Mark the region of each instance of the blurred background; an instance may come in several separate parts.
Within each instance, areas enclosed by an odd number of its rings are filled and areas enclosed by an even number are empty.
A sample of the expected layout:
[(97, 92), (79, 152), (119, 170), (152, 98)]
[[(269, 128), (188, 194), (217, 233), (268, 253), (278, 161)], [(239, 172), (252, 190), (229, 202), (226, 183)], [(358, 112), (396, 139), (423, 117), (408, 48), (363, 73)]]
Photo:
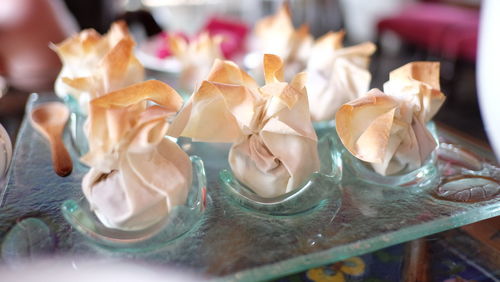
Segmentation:
[[(307, 22), (312, 34), (317, 37), (331, 30), (346, 30), (346, 46), (366, 41), (377, 42), (378, 50), (371, 61), (372, 87), (381, 88), (390, 71), (408, 62), (418, 60), (441, 61), (441, 80), (443, 91), (449, 98), (435, 120), (487, 142), (477, 100), (476, 71), (480, 0), (385, 0), (381, 1), (361, 0), (290, 0), (290, 4), (295, 27)], [(60, 68), (60, 63), (54, 52), (48, 48), (50, 42), (57, 43), (82, 28), (93, 28), (102, 33), (106, 32), (111, 23), (117, 19), (125, 19), (139, 45), (163, 31), (181, 32), (188, 35), (195, 34), (214, 18), (231, 19), (247, 26), (250, 31), (257, 19), (275, 12), (283, 1), (257, 0), (232, 1), (228, 0), (120, 0), (115, 1), (93, 0), (3, 0), (0, 9), (0, 84), (4, 96), (0, 101), (0, 121), (14, 139), (24, 113), (24, 107), (28, 94), (35, 91), (52, 91), (53, 82)], [(161, 73), (149, 72), (156, 77), (161, 79)]]

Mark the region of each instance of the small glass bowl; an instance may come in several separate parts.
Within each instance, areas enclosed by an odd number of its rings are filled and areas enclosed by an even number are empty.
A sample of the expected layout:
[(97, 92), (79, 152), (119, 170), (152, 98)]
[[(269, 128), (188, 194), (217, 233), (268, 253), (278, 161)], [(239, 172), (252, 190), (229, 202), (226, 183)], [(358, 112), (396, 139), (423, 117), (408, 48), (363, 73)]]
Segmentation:
[(288, 193), (272, 198), (265, 198), (258, 195), (236, 179), (230, 170), (225, 169), (219, 172), (219, 178), (222, 184), (223, 191), (233, 200), (240, 205), (249, 210), (271, 215), (282, 216), (293, 215), (310, 211), (331, 202), (337, 202), (336, 208), (339, 208), (341, 204), (341, 193), (339, 188), (342, 175), (342, 168), (341, 155), (337, 148), (336, 140), (330, 135), (326, 135), (318, 141), (318, 153), (320, 157), (320, 171), (312, 173), (309, 179), (302, 185), (298, 188)]
[(82, 197), (79, 201), (71, 200), (66, 200), (62, 205), (62, 212), (64, 217), (71, 225), (88, 239), (97, 244), (104, 247), (119, 251), (128, 252), (147, 251), (156, 249), (184, 235), (200, 222), (207, 205), (206, 182), (206, 177), (203, 163), (200, 157), (194, 156), (190, 157), (193, 167), (193, 179), (192, 186), (185, 204), (181, 206), (174, 207), (166, 217), (165, 219), (145, 229), (137, 231), (127, 231), (109, 228), (103, 225), (91, 210), (86, 199)]
[(71, 139), (71, 143), (74, 150), (80, 157), (87, 153), (89, 149), (88, 144), (87, 138), (84, 131), (84, 126), (87, 119), (87, 114), (82, 111), (79, 102), (71, 95), (66, 95), (63, 99), (64, 103), (69, 107), (70, 113), (69, 122), (68, 122)]
[[(411, 171), (404, 172), (394, 175), (390, 175), (384, 176), (377, 173), (373, 170), (369, 164), (358, 159), (347, 150), (344, 147), (342, 154), (345, 168), (357, 178), (365, 182), (380, 185), (395, 187), (408, 187), (423, 188), (438, 183), (440, 178), (438, 172), (436, 150), (428, 157), (421, 167)], [(431, 122), (426, 125), (427, 127), (432, 134), (438, 144), (439, 144), (435, 123)]]

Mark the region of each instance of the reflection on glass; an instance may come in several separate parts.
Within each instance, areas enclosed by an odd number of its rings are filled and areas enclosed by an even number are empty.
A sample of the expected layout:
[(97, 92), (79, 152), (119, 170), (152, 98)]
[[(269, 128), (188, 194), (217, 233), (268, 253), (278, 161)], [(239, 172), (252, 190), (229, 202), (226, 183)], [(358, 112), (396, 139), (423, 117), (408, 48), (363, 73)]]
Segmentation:
[(85, 122), (87, 118), (87, 115), (81, 111), (81, 108), (77, 100), (71, 95), (67, 95), (64, 99), (65, 104), (67, 105), (70, 110), (70, 115), (68, 127), (70, 132), (72, 146), (74, 150), (78, 156), (82, 156), (88, 152), (88, 143), (87, 138), (84, 131)]

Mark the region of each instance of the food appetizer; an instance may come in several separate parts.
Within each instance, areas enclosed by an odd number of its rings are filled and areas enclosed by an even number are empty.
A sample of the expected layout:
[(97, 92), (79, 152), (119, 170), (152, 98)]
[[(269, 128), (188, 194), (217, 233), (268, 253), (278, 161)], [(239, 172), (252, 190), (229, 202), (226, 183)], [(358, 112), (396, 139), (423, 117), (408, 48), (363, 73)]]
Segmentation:
[(308, 75), (307, 87), (311, 114), (313, 121), (322, 121), (333, 120), (336, 113), (340, 106), (365, 94), (368, 90), (371, 79), (371, 75), (368, 69), (370, 57), (376, 50), (376, 46), (372, 42), (367, 42), (349, 47), (343, 47), (344, 32), (330, 32), (316, 40), (307, 61), (307, 66), (306, 71)]
[(342, 142), (349, 152), (357, 158), (370, 164), (376, 172), (382, 175), (391, 175), (403, 173), (417, 169), (423, 164), (437, 146), (437, 142), (426, 126), (442, 105), (446, 97), (440, 90), (439, 77), (439, 62), (412, 62), (391, 72), (389, 81), (384, 84), (384, 92), (377, 89), (372, 89), (364, 96), (347, 103), (340, 107), (336, 115), (336, 126), (337, 132)]
[(124, 22), (119, 21), (112, 24), (110, 29), (105, 35), (101, 35), (92, 29), (87, 29), (52, 47), (61, 59), (63, 67), (56, 80), (55, 87), (56, 94), (62, 98), (70, 95), (80, 103), (81, 112), (86, 113), (89, 101), (107, 93), (144, 80), (145, 73), (143, 67), (134, 54), (135, 43)]
[(193, 91), (209, 73), (211, 67), (216, 59), (222, 59), (223, 57), (221, 47), (223, 37), (219, 35), (210, 36), (208, 32), (204, 32), (190, 42), (188, 42), (186, 38), (180, 35), (175, 34), (171, 34), (168, 39), (171, 52), (174, 57), (178, 59), (181, 64), (181, 71), (179, 83), (180, 88), (189, 91)]
[(229, 155), (229, 164), (236, 178), (261, 197), (272, 198), (292, 191), (300, 187), (314, 171), (319, 170), (320, 163), (317, 150), (317, 138), (310, 119), (309, 108), (305, 86), (306, 78), (305, 73), (298, 73), (289, 84), (283, 81), (283, 62), (277, 55), (264, 55), (265, 86), (261, 87), (251, 77), (231, 61), (216, 60), (209, 75), (190, 99), (173, 122), (169, 130), (169, 135), (191, 137), (195, 141), (232, 143)]
[[(309, 32), (309, 27), (305, 24), (297, 29), (294, 28), (291, 17), (291, 13), (288, 5), (284, 4), (275, 14), (262, 19), (257, 22), (254, 28), (253, 39), (251, 43), (250, 49), (258, 54), (259, 61), (263, 54), (275, 54), (283, 59), (285, 67), (285, 77), (288, 81), (297, 73), (304, 70), (313, 44), (314, 39)], [(262, 65), (259, 63), (252, 70), (258, 77), (262, 76)]]
[[(294, 29), (289, 8), (285, 3), (276, 13), (257, 22), (254, 29), (254, 39), (251, 49), (261, 54), (267, 53), (276, 54), (283, 59), (285, 66), (285, 78), (289, 79), (296, 73), (305, 70), (308, 74), (307, 87), (312, 121), (324, 121), (333, 120), (336, 112), (341, 105), (363, 95), (368, 91), (371, 78), (368, 68), (371, 55), (375, 52), (376, 47), (371, 41), (348, 47), (343, 47), (344, 32), (330, 32), (315, 40), (309, 32), (307, 25), (302, 25), (298, 30)], [(252, 69), (256, 75), (260, 75), (260, 70)]]
[(167, 119), (175, 114), (182, 107), (182, 98), (169, 86), (159, 81), (152, 80), (131, 85), (90, 101), (87, 132), (90, 151), (82, 157), (82, 162), (90, 166), (90, 170), (84, 177), (82, 183), (83, 192), (91, 208), (102, 223), (107, 227), (124, 230), (139, 230), (149, 227), (165, 218), (174, 207), (185, 203), (192, 180), (192, 167), (189, 157), (178, 145), (165, 137), (169, 125)]

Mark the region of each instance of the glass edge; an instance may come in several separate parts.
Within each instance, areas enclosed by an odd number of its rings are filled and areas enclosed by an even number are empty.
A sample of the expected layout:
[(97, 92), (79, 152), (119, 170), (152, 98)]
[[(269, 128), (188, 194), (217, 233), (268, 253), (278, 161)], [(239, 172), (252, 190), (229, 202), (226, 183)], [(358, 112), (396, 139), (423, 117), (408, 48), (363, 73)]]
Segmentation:
[(14, 169), (15, 160), (18, 159), (17, 155), (19, 154), (19, 150), (17, 150), (21, 142), (22, 138), (27, 131), (26, 128), (30, 122), (29, 114), (33, 107), (33, 105), (40, 97), (38, 93), (31, 93), (28, 98), (25, 108), (25, 113), (20, 127), (18, 131), (18, 135), (15, 144), (12, 148), (13, 153), (12, 154), (10, 163), (9, 168), (6, 174), (4, 187), (1, 187), (0, 192), (1, 190), (0, 199), (0, 207), (4, 206), (7, 195), (8, 189), (7, 188), (10, 182), (10, 179)]
[(206, 172), (203, 161), (200, 157), (196, 155), (191, 155), (193, 156), (189, 156), (191, 162), (193, 166), (193, 173), (194, 171), (198, 179), (197, 179), (202, 187), (206, 187), (207, 185), (207, 181)]
[[(207, 180), (206, 172), (202, 158), (196, 155), (190, 155), (189, 158), (192, 165), (192, 169), (193, 177), (190, 190), (193, 190), (194, 180), (195, 177), (198, 185), (196, 188), (196, 193), (195, 197), (198, 204), (195, 203), (197, 211), (203, 214), (208, 204), (208, 200)], [(189, 201), (189, 191), (187, 200), (185, 201)]]
[(0, 161), (0, 166), (2, 169), (0, 172), (0, 204), (1, 202), (1, 195), (2, 191), (6, 190), (8, 183), (8, 176), (11, 164), (12, 164), (13, 152), (14, 149), (12, 145), (12, 141), (9, 134), (6, 130), (2, 124), (0, 124), (0, 136), (4, 136), (0, 138), (0, 152), (3, 156)]
[(466, 148), (477, 154), (481, 157), (488, 161), (492, 162), (497, 163), (497, 161), (491, 147), (488, 147), (484, 144), (479, 143), (475, 142), (467, 137), (461, 135), (456, 133), (454, 129), (451, 129), (447, 126), (437, 122), (436, 127), (439, 137), (447, 138), (452, 143), (457, 143), (461, 146)]
[[(241, 271), (230, 275), (218, 278), (214, 278), (214, 281), (257, 281), (274, 279), (328, 264), (352, 257), (361, 255), (385, 248), (391, 246), (406, 242), (476, 222), (500, 215), (500, 204), (494, 210), (489, 213), (482, 213), (475, 215), (478, 211), (474, 210), (462, 214), (460, 218), (456, 218), (452, 220), (445, 218), (409, 227), (403, 230), (398, 230), (387, 233), (381, 236), (387, 236), (395, 239), (393, 240), (379, 240), (380, 236), (365, 240), (354, 242), (343, 246), (343, 248), (335, 247), (307, 255), (303, 255), (272, 264)], [(485, 209), (491, 209), (490, 205), (482, 208)], [(476, 216), (467, 217), (471, 213)], [(434, 229), (430, 226), (438, 226)], [(275, 268), (281, 270), (276, 272)]]

